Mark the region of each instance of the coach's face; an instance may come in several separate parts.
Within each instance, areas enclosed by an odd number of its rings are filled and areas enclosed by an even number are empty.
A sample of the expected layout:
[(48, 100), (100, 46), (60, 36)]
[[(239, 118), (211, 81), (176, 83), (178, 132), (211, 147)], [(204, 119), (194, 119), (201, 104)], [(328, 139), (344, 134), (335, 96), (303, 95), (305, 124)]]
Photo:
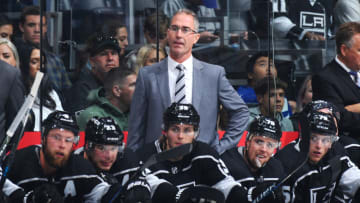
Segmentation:
[[(193, 45), (197, 42), (200, 36), (199, 34), (195, 32), (194, 19), (190, 14), (180, 13), (175, 15), (172, 19), (170, 27), (167, 32), (168, 43), (170, 47), (170, 56), (175, 60), (180, 63), (184, 61), (191, 56), (192, 49)], [(188, 30), (185, 34), (183, 30)], [(189, 32), (188, 28), (192, 29)], [(173, 29), (177, 27), (179, 29)]]
[(346, 66), (352, 70), (357, 72), (360, 71), (360, 33), (356, 34), (355, 34), (352, 39), (352, 45), (350, 48), (348, 47), (344, 44), (341, 45), (341, 48), (342, 60)]

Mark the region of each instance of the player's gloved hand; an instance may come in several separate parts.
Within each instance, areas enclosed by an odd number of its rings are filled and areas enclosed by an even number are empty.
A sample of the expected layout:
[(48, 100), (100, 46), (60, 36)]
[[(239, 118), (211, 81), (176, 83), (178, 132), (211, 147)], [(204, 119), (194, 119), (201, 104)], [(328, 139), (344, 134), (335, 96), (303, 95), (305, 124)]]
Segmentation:
[(51, 184), (44, 184), (40, 186), (35, 188), (34, 190), (29, 192), (25, 195), (24, 200), (26, 200), (27, 203), (62, 203), (64, 202), (63, 198), (59, 192), (57, 190), (56, 186)]
[[(268, 193), (266, 197), (263, 198), (261, 202), (267, 203), (270, 202), (281, 202), (285, 199), (284, 198), (282, 194), (281, 187)], [(265, 191), (270, 189), (271, 186), (274, 186), (274, 184), (269, 183), (266, 183), (258, 185), (253, 189), (251, 190), (250, 188), (249, 192), (251, 193), (252, 200), (254, 200), (259, 196)]]
[(186, 190), (181, 190), (177, 193), (177, 197), (179, 197), (179, 198), (176, 203), (200, 203), (198, 202), (205, 203), (215, 202), (218, 203), (224, 203), (225, 199), (224, 194), (220, 191), (216, 189), (206, 186), (195, 186), (185, 189)]
[(168, 182), (164, 182), (160, 184), (159, 184), (155, 191), (154, 190), (154, 194), (152, 198), (152, 202), (156, 203), (161, 202), (172, 203), (176, 203), (177, 198), (176, 195), (177, 195), (179, 190), (178, 189), (177, 187), (173, 185)]
[(125, 195), (124, 202), (125, 203), (150, 203), (151, 201), (150, 187), (148, 183), (144, 180), (140, 180), (138, 179), (128, 184)]

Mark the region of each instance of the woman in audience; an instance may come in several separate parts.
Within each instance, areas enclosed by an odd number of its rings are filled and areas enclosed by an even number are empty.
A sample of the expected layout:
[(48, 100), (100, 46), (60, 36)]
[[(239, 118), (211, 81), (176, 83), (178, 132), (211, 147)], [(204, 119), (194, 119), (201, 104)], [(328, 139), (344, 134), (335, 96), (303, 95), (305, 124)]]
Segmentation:
[(13, 66), (19, 68), (20, 63), (19, 62), (19, 56), (17, 50), (15, 46), (12, 42), (5, 38), (0, 38), (0, 59)]
[(135, 72), (138, 73), (140, 69), (141, 68), (145, 66), (149, 66), (158, 62), (162, 60), (166, 57), (166, 53), (165, 53), (164, 49), (160, 48), (159, 51), (159, 61), (157, 61), (157, 49), (155, 44), (149, 44), (145, 45), (139, 49), (136, 59)]
[(5, 38), (9, 40), (11, 40), (11, 38), (13, 34), (13, 27), (12, 23), (6, 15), (0, 14), (0, 38)]
[[(42, 118), (43, 120), (52, 112), (56, 110), (63, 110), (62, 104), (60, 98), (58, 94), (51, 85), (51, 83), (46, 75), (43, 79), (42, 84), (43, 91), (38, 95), (32, 108), (35, 116), (35, 120), (34, 131), (40, 131), (40, 95), (43, 100), (41, 105), (43, 105), (42, 112)], [(20, 68), (22, 75), (23, 81), (25, 88), (26, 94), (28, 94), (34, 81), (36, 74), (40, 69), (40, 50), (38, 47), (29, 45), (23, 45), (19, 48), (20, 64)], [(43, 57), (43, 64), (46, 64), (46, 59), (44, 54)]]
[(311, 84), (312, 76), (310, 75), (308, 75), (303, 82), (299, 91), (297, 98), (297, 112), (301, 112), (304, 106), (312, 101), (312, 82)]

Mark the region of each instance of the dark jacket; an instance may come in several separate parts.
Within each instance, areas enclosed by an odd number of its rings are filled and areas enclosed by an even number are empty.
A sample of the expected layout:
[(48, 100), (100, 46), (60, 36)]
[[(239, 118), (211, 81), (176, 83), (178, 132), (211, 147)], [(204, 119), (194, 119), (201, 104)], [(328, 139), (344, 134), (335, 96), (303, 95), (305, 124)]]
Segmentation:
[(22, 104), (24, 100), (24, 88), (21, 79), (20, 74), (20, 70), (0, 60), (0, 85), (1, 89), (0, 94), (0, 141), (2, 141), (5, 136), (6, 131), (15, 117)]

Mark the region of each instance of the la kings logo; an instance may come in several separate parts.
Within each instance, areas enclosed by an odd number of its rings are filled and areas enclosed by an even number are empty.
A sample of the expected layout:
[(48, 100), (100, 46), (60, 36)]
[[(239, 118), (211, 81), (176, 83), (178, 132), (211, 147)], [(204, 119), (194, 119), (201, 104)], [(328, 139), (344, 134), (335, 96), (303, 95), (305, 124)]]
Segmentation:
[(313, 32), (320, 34), (325, 35), (325, 13), (317, 13), (313, 12), (301, 11), (300, 14), (300, 27), (308, 31)]

